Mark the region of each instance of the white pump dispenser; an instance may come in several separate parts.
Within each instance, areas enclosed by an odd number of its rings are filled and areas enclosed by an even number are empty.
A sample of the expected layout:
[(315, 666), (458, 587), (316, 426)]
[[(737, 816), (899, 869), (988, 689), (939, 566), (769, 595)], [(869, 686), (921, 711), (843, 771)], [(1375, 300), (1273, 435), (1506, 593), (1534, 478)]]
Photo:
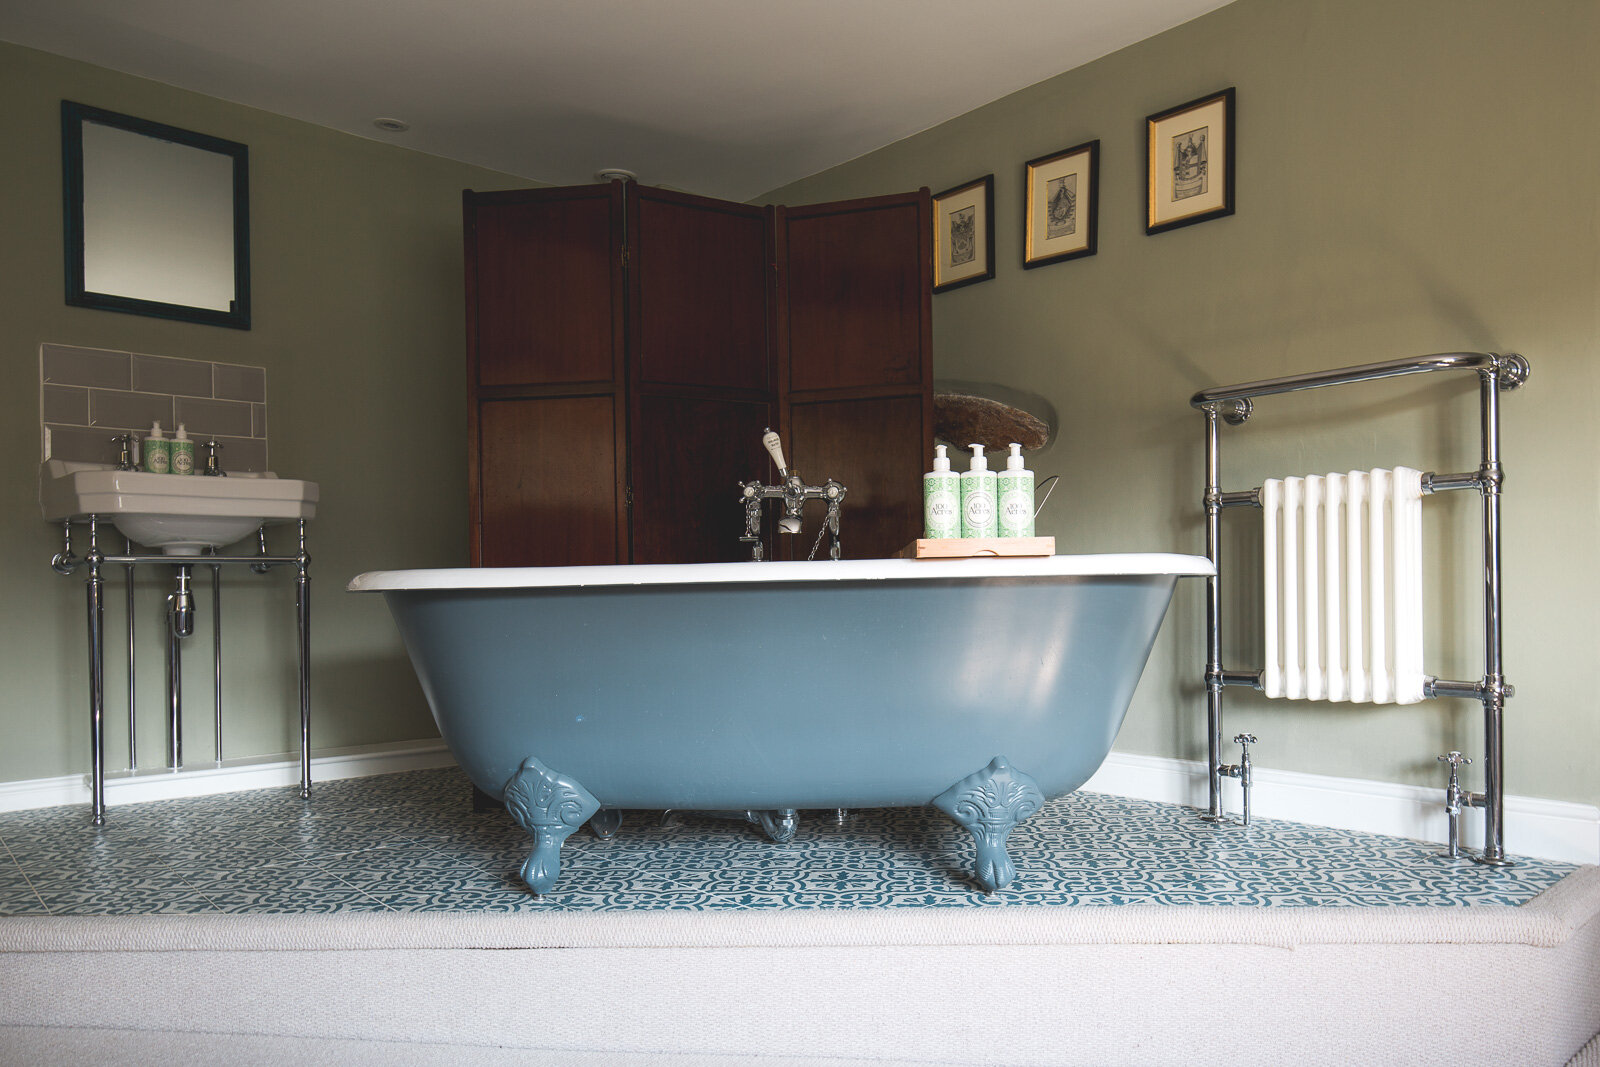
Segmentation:
[(936, 445), (932, 471), (924, 475), (925, 537), (932, 539), (956, 538), (961, 535), (960, 476), (952, 471), (946, 445)]
[(171, 441), (163, 436), (163, 431), (160, 423), (155, 421), (150, 434), (143, 442), (142, 461), (145, 470), (152, 473), (169, 473), (171, 468)]
[(180, 422), (171, 443), (171, 473), (182, 475), (194, 475), (194, 444), (187, 434), (184, 424)]
[(970, 469), (961, 474), (961, 536), (965, 538), (994, 537), (997, 533), (997, 475), (988, 469), (983, 445), (974, 443), (968, 446), (973, 452)]
[(998, 476), (998, 517), (999, 535), (1003, 537), (1031, 537), (1035, 535), (1034, 516), (1034, 474), (1023, 467), (1022, 446), (1014, 441), (1010, 446), (1006, 470)]

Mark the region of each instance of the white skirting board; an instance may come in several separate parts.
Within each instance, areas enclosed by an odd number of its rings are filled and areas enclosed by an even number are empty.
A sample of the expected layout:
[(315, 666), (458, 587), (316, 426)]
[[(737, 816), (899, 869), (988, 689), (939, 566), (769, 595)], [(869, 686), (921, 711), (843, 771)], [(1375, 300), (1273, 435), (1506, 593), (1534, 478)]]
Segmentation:
[[(1253, 767), (1252, 815), (1442, 843), (1448, 839), (1443, 789), (1267, 769)], [(1600, 863), (1600, 808), (1584, 804), (1509, 795), (1505, 799), (1505, 848), (1509, 854), (1588, 864)], [(1209, 803), (1206, 765), (1202, 762), (1113, 752), (1084, 788), (1091, 791), (1205, 808)], [(1475, 850), (1483, 845), (1483, 814), (1481, 809), (1467, 809), (1462, 816), (1462, 845)], [(1241, 809), (1240, 785), (1230, 777), (1223, 782), (1223, 812), (1237, 816)]]
[[(126, 803), (215, 794), (254, 789), (295, 786), (300, 782), (300, 765), (297, 753), (191, 765), (176, 773), (163, 768), (130, 774), (125, 772), (106, 775), (106, 803), (108, 807)], [(311, 774), (314, 789), (317, 782), (410, 770), (453, 766), (455, 762), (442, 741), (438, 739), (312, 751)], [(87, 775), (70, 775), (61, 777), (0, 783), (0, 812), (70, 804), (84, 804), (91, 800)]]
[[(1439, 842), (1447, 840), (1442, 790), (1255, 767), (1253, 809), (1255, 816)], [(186, 769), (177, 774), (162, 769), (107, 777), (107, 805), (294, 785), (299, 781), (299, 758), (287, 754)], [(1512, 854), (1588, 864), (1600, 863), (1600, 809), (1590, 805), (1508, 795), (1505, 802), (1507, 851)], [(1203, 808), (1208, 804), (1205, 765), (1201, 762), (1113, 752), (1084, 788), (1092, 791)], [(312, 782), (454, 765), (454, 760), (440, 740), (426, 740), (313, 753)], [(73, 775), (0, 784), (0, 812), (89, 802), (87, 776)], [(1463, 844), (1476, 849), (1482, 842), (1482, 811), (1469, 808), (1463, 819)], [(1228, 778), (1224, 783), (1224, 810), (1236, 814), (1240, 807), (1238, 782)]]

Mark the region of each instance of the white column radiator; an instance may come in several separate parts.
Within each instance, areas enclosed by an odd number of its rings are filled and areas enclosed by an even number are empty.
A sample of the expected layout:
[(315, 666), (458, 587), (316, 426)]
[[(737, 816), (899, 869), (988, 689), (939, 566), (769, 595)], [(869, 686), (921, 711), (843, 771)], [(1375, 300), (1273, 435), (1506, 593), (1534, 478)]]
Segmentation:
[(1407, 704), (1425, 699), (1422, 665), (1421, 471), (1401, 467), (1268, 480), (1262, 484), (1265, 656), (1261, 690), (1269, 697), (1338, 701)]

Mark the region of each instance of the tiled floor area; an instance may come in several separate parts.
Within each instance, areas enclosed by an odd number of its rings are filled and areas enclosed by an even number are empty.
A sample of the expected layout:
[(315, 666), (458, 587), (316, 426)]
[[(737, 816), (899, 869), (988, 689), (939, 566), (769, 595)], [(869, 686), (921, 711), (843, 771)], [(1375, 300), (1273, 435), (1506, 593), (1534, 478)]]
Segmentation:
[(550, 897), (534, 897), (516, 876), (531, 841), (502, 810), (474, 814), (466, 777), (453, 768), (320, 783), (308, 803), (286, 788), (110, 808), (106, 827), (91, 829), (84, 805), (0, 814), (0, 915), (77, 915), (452, 910), (488, 911), (923, 907), (938, 906), (1201, 904), (1260, 906), (1516, 906), (1574, 870), (1570, 864), (1520, 858), (1517, 867), (1493, 869), (1440, 856), (1439, 845), (1262, 819), (1248, 829), (1211, 827), (1183, 807), (1086, 793), (1056, 799), (1013, 831), (1009, 848), (1019, 873), (1011, 887), (986, 897), (966, 878), (973, 852), (970, 836), (932, 808), (856, 812), (841, 827), (830, 813), (804, 813), (796, 840), (775, 845), (751, 825), (697, 815), (630, 812), (610, 841), (582, 831), (566, 840), (562, 875)]

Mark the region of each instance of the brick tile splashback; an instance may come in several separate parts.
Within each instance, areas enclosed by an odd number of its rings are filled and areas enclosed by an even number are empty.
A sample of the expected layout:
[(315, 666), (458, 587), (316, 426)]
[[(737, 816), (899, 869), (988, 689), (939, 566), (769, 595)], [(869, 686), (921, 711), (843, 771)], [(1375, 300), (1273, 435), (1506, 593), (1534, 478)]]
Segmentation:
[(40, 356), (40, 400), (42, 457), (78, 461), (115, 463), (118, 450), (110, 438), (127, 431), (142, 439), (149, 433), (151, 422), (158, 419), (169, 438), (181, 419), (199, 454), (206, 439), (220, 442), (223, 470), (256, 471), (268, 469), (265, 368), (45, 343)]

